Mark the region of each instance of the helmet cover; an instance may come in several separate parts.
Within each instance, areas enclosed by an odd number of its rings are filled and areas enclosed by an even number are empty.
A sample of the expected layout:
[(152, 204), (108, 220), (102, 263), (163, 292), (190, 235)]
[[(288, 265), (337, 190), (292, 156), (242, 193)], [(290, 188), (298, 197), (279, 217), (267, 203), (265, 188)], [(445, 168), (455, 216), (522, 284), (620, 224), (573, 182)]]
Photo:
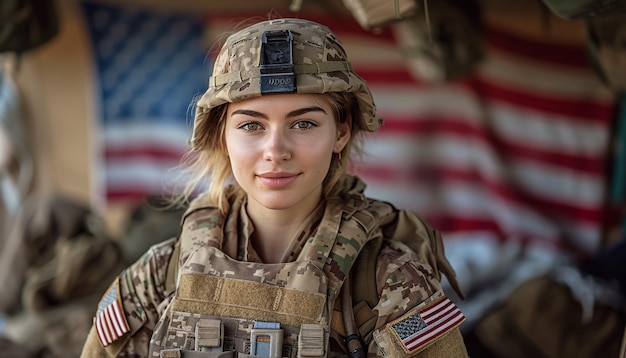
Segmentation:
[(340, 41), (327, 27), (308, 20), (298, 19), (278, 19), (260, 22), (245, 28), (229, 36), (217, 56), (207, 90), (196, 103), (196, 113), (194, 123), (194, 133), (191, 141), (192, 147), (196, 148), (196, 130), (208, 117), (211, 109), (225, 103), (231, 103), (272, 93), (296, 93), (319, 94), (331, 92), (349, 92), (355, 95), (361, 115), (360, 120), (363, 128), (371, 132), (378, 130), (382, 121), (377, 118), (375, 105), (367, 83), (354, 72)]

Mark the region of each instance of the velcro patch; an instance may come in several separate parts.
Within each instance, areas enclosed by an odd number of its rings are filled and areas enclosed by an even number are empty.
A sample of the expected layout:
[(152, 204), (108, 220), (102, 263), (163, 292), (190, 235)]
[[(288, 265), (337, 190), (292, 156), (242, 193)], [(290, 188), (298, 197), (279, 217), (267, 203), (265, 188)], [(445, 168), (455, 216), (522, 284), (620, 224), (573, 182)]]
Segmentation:
[(103, 347), (105, 347), (116, 341), (130, 330), (128, 324), (124, 315), (123, 306), (120, 295), (119, 284), (119, 277), (117, 277), (103, 296), (98, 306), (94, 324), (96, 329), (97, 335)]
[(397, 320), (389, 324), (393, 333), (400, 342), (404, 350), (408, 353), (414, 353), (458, 326), (465, 321), (465, 317), (455, 304), (445, 296), (427, 306), (414, 309)]

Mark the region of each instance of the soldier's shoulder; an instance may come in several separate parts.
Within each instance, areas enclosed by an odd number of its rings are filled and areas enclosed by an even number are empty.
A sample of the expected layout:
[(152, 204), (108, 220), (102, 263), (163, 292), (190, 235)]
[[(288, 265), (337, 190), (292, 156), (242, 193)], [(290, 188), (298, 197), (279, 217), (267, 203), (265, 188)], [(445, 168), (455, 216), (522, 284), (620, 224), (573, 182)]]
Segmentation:
[(380, 295), (381, 299), (389, 299), (391, 311), (397, 310), (401, 311), (422, 302), (441, 289), (440, 279), (435, 269), (429, 261), (419, 255), (404, 243), (392, 240), (385, 240), (377, 258), (376, 269), (377, 286), (381, 289)]
[(162, 257), (166, 256), (169, 257), (172, 253), (178, 239), (177, 237), (173, 237), (158, 243), (152, 245), (147, 251), (145, 255), (158, 257)]

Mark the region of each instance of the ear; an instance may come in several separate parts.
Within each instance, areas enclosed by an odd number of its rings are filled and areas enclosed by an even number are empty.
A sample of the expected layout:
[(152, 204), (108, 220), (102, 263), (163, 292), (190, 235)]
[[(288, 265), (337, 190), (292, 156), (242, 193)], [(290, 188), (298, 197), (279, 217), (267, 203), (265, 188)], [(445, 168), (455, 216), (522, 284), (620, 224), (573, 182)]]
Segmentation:
[(352, 124), (351, 116), (348, 116), (344, 122), (337, 125), (337, 137), (333, 151), (336, 153), (340, 153), (345, 147), (351, 137), (351, 122)]

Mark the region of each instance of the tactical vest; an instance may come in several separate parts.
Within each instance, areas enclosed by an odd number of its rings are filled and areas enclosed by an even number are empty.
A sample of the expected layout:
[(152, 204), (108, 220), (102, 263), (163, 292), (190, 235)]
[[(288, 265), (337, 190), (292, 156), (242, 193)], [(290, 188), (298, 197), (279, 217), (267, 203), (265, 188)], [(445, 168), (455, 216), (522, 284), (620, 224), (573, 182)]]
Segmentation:
[[(355, 194), (346, 199), (331, 199), (326, 207), (322, 222), (312, 238), (308, 240), (297, 259), (293, 262), (274, 264), (243, 262), (231, 258), (222, 251), (224, 219), (215, 207), (199, 207), (186, 215), (180, 237), (179, 265), (176, 275), (176, 290), (156, 325), (150, 344), (150, 357), (237, 357), (258, 356), (281, 357), (329, 357), (329, 342), (330, 322), (333, 306), (343, 283), (360, 252), (376, 229), (393, 219), (396, 211), (391, 205), (377, 201), (369, 202), (361, 195)], [(342, 200), (333, 204), (332, 200)]]

